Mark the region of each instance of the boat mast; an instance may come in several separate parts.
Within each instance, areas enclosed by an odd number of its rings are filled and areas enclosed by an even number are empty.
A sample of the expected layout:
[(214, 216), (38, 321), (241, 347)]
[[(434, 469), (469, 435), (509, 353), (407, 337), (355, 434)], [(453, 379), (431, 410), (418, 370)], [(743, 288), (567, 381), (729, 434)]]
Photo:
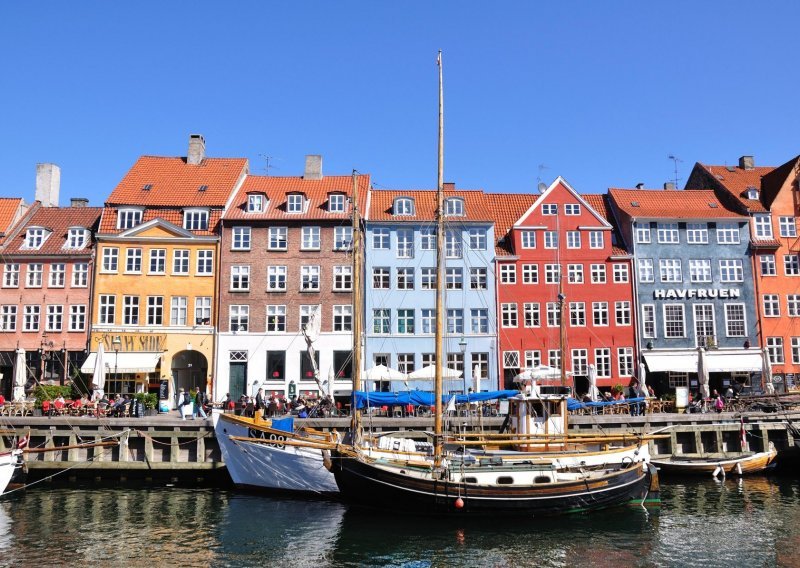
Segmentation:
[(556, 216), (556, 237), (558, 245), (557, 251), (559, 282), (558, 298), (559, 310), (559, 345), (560, 381), (562, 387), (566, 385), (565, 345), (566, 345), (566, 312), (565, 308), (566, 304), (563, 284), (564, 278), (564, 272), (560, 252), (561, 240), (559, 218), (560, 217)]
[[(352, 281), (353, 319), (352, 323), (353, 343), (353, 352), (352, 361), (353, 373), (352, 388), (353, 392), (361, 390), (362, 348), (361, 342), (363, 325), (362, 312), (361, 278), (362, 262), (362, 255), (360, 221), (357, 171), (353, 169), (352, 178), (353, 182), (352, 197), (352, 235), (353, 269)], [(361, 423), (361, 412), (356, 408), (354, 396), (351, 421), (351, 435), (354, 447), (360, 437)]]
[(443, 444), (442, 429), (442, 404), (444, 352), (443, 346), (444, 316), (444, 257), (443, 253), (444, 237), (443, 157), (443, 90), (442, 53), (439, 49), (437, 60), (439, 75), (438, 143), (437, 209), (436, 214), (437, 227), (436, 250), (437, 273), (436, 280), (436, 317), (435, 340), (435, 378), (434, 387), (435, 405), (434, 434), (434, 466), (438, 468), (441, 464)]

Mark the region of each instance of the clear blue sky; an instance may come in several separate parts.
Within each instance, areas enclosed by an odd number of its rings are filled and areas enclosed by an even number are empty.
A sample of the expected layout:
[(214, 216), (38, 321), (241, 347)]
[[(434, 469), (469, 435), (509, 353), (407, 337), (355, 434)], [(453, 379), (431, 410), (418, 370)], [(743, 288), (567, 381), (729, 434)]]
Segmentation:
[(758, 165), (778, 165), (800, 152), (800, 86), (797, 74), (799, 2), (704, 2), (422, 2), (157, 2), (144, 0), (135, 2), (3, 2), (0, 6), (0, 195), (33, 198), (36, 162), (56, 162), (62, 169), (62, 205), (72, 196), (82, 196), (99, 206), (139, 155), (185, 155), (189, 133), (203, 133), (209, 156), (248, 156), (253, 173), (264, 173), (264, 156), (272, 156), (272, 175), (301, 175), (305, 154), (322, 153), (324, 173), (348, 174), (353, 168), (372, 174), (375, 187), (404, 188), (434, 187), (436, 180), (437, 49), (444, 51), (445, 91), (445, 178), (460, 187), (499, 192), (532, 191), (540, 174), (547, 183), (561, 174), (580, 192), (603, 192), (608, 186), (660, 185), (674, 176), (670, 153), (680, 157), (679, 176), (684, 182), (694, 162), (734, 163), (741, 154), (754, 154)]

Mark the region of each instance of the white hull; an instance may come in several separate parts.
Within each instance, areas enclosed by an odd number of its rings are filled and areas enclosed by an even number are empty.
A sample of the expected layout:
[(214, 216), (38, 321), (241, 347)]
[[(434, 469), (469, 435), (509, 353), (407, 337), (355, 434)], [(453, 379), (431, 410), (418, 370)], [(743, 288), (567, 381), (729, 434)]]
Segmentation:
[(0, 494), (5, 493), (7, 487), (18, 465), (19, 457), (23, 451), (19, 450), (14, 450), (8, 453), (0, 455)]

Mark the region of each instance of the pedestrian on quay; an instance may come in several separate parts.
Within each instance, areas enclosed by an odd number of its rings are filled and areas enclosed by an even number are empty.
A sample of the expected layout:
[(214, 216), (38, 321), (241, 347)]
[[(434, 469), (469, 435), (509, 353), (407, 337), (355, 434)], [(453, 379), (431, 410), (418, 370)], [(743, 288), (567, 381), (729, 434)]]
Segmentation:
[(255, 400), (254, 411), (257, 412), (261, 411), (266, 408), (266, 403), (263, 388), (259, 388), (256, 395)]
[(227, 413), (228, 412), (230, 412), (234, 410), (234, 403), (232, 399), (231, 398), (230, 393), (226, 393), (225, 398), (222, 403), (223, 411)]
[(206, 400), (206, 394), (202, 388), (198, 388), (197, 392), (195, 396), (195, 404), (192, 419), (194, 419), (196, 415), (200, 417), (205, 420), (207, 417), (204, 407)]
[[(186, 420), (186, 416), (189, 411), (189, 406), (191, 403), (191, 398), (189, 394), (184, 387), (181, 391), (178, 401), (178, 407), (180, 415), (182, 420)], [(192, 421), (195, 417), (192, 415)]]

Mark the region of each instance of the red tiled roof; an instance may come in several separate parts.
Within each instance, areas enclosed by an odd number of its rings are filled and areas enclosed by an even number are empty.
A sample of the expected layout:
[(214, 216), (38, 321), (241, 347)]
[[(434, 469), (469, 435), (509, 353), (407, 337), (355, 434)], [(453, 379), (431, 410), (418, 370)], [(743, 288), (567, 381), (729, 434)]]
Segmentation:
[[(198, 165), (187, 164), (185, 158), (169, 157), (141, 156), (126, 174), (108, 198), (106, 205), (175, 206), (179, 203), (183, 206), (214, 207), (224, 207), (241, 176), (247, 171), (247, 158), (206, 158)], [(203, 186), (207, 186), (203, 191), (199, 190)], [(149, 189), (143, 189), (149, 185)]]
[[(183, 208), (149, 207), (144, 210), (142, 218), (142, 224), (143, 224), (155, 219), (161, 219), (182, 228), (183, 224)], [(98, 234), (111, 235), (120, 233), (124, 231), (117, 228), (117, 215), (116, 208), (106, 206), (103, 211), (102, 218)], [(209, 218), (208, 230), (193, 230), (192, 233), (199, 236), (212, 236), (217, 234), (218, 225), (222, 214), (222, 208), (210, 209)]]
[[(437, 202), (437, 190), (407, 189), (409, 190), (372, 190), (371, 195), (371, 201), (368, 219), (372, 221), (417, 222), (434, 221)], [(445, 199), (452, 197), (460, 197), (464, 199), (465, 213), (464, 217), (450, 218), (462, 221), (492, 221), (492, 213), (487, 205), (486, 196), (483, 190), (455, 189), (445, 188), (444, 193)], [(408, 197), (414, 199), (415, 209), (415, 215), (394, 216), (392, 212), (393, 202), (396, 197)]]
[(12, 227), (13, 223), (17, 220), (17, 214), (23, 202), (22, 198), (0, 198), (0, 236), (0, 242), (1, 244)]
[[(44, 255), (65, 254), (90, 254), (92, 249), (92, 238), (86, 247), (78, 251), (63, 248), (68, 235), (68, 229), (72, 227), (82, 227), (88, 229), (92, 234), (96, 230), (102, 209), (98, 207), (40, 207), (25, 224), (7, 245), (4, 254)], [(28, 227), (44, 227), (52, 232), (39, 249), (33, 250), (23, 248)]]
[[(605, 194), (584, 194), (580, 196), (602, 217), (613, 227), (614, 240), (618, 243), (622, 242), (618, 229), (617, 224), (608, 202), (608, 196)], [(613, 243), (611, 252), (612, 256), (622, 256), (630, 254), (626, 249)]]
[[(224, 216), (224, 220), (288, 220), (295, 219), (304, 221), (309, 220), (336, 220), (349, 219), (351, 212), (348, 206), (343, 213), (328, 213), (327, 206), (329, 194), (338, 193), (351, 197), (353, 185), (352, 176), (325, 176), (317, 180), (305, 179), (301, 176), (291, 177), (256, 176), (248, 175)], [(309, 202), (304, 213), (300, 214), (286, 212), (287, 195), (293, 193), (302, 193)], [(246, 210), (249, 193), (264, 193), (268, 202), (263, 213), (248, 213)], [(358, 175), (359, 205), (362, 217), (366, 212), (367, 197), (371, 182), (368, 174)]]
[(490, 212), (494, 219), (494, 233), (496, 241), (495, 251), (497, 256), (512, 256), (512, 240), (509, 235), (512, 227), (533, 204), (540, 195), (534, 194), (509, 194), (487, 193), (485, 199)]
[(760, 190), (762, 177), (771, 172), (775, 167), (754, 167), (750, 169), (744, 169), (737, 166), (719, 166), (700, 164), (699, 162), (699, 166), (705, 169), (733, 196), (737, 199), (752, 212), (766, 212), (767, 210), (764, 205), (760, 200), (754, 200), (746, 198), (746, 192), (749, 187), (753, 187)]
[(634, 218), (673, 218), (677, 219), (686, 218), (704, 219), (713, 218), (739, 218), (745, 216), (725, 207), (712, 190), (646, 190), (610, 188), (609, 193), (619, 209)]

